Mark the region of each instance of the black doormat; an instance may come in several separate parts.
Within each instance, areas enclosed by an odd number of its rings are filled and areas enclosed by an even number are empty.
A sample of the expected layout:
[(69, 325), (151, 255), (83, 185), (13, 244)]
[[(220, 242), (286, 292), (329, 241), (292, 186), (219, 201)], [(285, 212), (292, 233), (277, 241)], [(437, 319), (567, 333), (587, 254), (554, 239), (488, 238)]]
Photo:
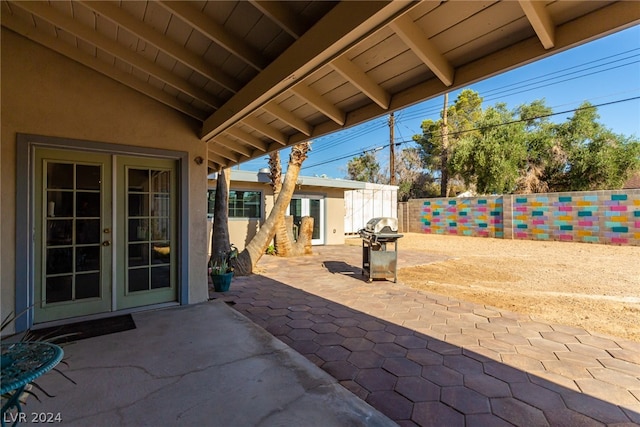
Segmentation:
[(32, 340), (45, 340), (57, 344), (61, 344), (98, 336), (105, 335), (135, 329), (136, 326), (131, 314), (127, 314), (106, 318), (86, 321), (64, 325), (29, 331)]

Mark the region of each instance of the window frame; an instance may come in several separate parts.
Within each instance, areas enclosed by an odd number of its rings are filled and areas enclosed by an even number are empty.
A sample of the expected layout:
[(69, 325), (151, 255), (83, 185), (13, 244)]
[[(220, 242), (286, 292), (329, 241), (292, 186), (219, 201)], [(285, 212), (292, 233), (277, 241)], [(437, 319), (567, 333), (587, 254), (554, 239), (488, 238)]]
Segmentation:
[[(264, 208), (264, 191), (257, 189), (234, 188), (229, 190), (229, 196), (228, 219), (231, 220), (260, 220), (263, 218)], [(238, 201), (237, 197), (232, 199), (232, 193), (237, 194), (238, 192), (249, 193), (256, 193), (258, 196), (258, 204), (251, 204), (247, 206), (238, 207), (235, 205)], [(213, 218), (213, 210), (211, 207), (213, 204), (212, 193), (215, 198), (215, 188), (209, 188), (207, 191), (207, 200), (208, 204), (207, 209), (208, 218)], [(250, 210), (252, 206), (257, 206), (258, 212), (258, 216), (244, 215), (237, 215), (237, 211), (241, 210), (245, 211)], [(241, 200), (245, 203), (246, 196)]]

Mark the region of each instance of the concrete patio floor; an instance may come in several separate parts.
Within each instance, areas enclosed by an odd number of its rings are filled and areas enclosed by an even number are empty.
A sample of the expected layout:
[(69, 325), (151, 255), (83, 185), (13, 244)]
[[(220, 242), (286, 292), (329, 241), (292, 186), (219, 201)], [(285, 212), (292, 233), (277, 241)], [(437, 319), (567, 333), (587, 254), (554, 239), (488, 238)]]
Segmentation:
[(29, 422), (37, 414), (59, 414), (63, 426), (292, 426), (393, 426), (392, 421), (338, 384), (336, 380), (245, 317), (219, 301), (134, 314), (136, 329), (83, 340), (64, 346), (68, 366), (58, 365), (77, 385), (71, 383), (55, 372), (50, 372), (36, 381), (55, 398), (44, 397), (42, 392), (34, 390), (43, 399), (41, 404), (31, 397), (23, 408)]
[[(258, 275), (234, 278), (230, 292), (221, 293), (211, 292), (212, 298), (224, 301), (333, 376), (344, 386), (402, 426), (569, 426), (640, 425), (640, 344), (589, 332), (579, 328), (547, 324), (522, 315), (423, 292), (389, 281), (366, 282), (361, 274), (361, 248), (352, 246), (314, 247), (314, 255), (289, 259), (265, 256), (258, 263)], [(438, 259), (423, 253), (403, 251), (400, 244), (400, 267), (428, 263)]]

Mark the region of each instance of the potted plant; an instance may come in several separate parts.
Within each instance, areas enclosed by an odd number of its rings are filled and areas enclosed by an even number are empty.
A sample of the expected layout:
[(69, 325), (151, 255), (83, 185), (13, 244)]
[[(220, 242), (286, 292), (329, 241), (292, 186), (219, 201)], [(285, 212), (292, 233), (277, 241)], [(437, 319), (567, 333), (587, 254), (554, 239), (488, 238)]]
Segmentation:
[(217, 256), (212, 255), (209, 261), (209, 273), (216, 292), (223, 292), (228, 291), (233, 275), (234, 269), (232, 263), (233, 259), (237, 258), (238, 251), (232, 244), (229, 252), (222, 252), (216, 255)]

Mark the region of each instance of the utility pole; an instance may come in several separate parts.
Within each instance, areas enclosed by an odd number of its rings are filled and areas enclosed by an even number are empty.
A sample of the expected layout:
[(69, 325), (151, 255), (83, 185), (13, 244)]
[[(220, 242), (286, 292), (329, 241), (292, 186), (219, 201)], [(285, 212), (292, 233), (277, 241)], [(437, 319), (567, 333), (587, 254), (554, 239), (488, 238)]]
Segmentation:
[(396, 184), (395, 170), (395, 151), (394, 132), (395, 122), (394, 113), (392, 112), (389, 117), (390, 139), (390, 182), (391, 186)]
[(441, 130), (442, 137), (442, 143), (441, 166), (441, 197), (448, 197), (448, 183), (449, 177), (447, 165), (448, 161), (448, 123), (447, 119), (448, 107), (448, 93), (444, 93), (444, 105), (443, 110), (442, 131)]

